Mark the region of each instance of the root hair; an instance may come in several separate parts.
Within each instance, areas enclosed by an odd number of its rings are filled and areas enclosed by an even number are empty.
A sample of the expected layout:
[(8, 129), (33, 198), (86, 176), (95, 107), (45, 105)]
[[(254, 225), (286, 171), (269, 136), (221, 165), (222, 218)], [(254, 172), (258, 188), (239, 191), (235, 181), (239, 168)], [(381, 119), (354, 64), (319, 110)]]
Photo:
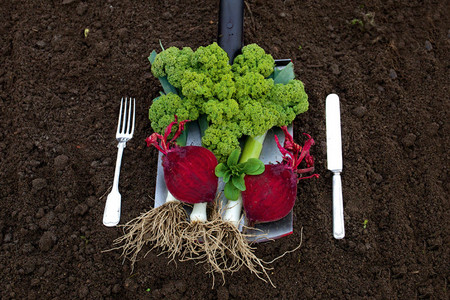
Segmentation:
[(147, 251), (144, 257), (152, 250), (158, 247), (162, 249), (162, 254), (166, 253), (172, 262), (181, 251), (183, 242), (182, 235), (184, 228), (188, 225), (186, 212), (183, 206), (180, 202), (168, 202), (158, 207), (150, 210), (133, 219), (122, 226), (124, 234), (112, 242), (116, 247), (110, 250), (122, 249), (122, 257), (131, 261), (131, 268), (133, 272), (135, 262), (138, 260), (138, 255), (145, 245), (151, 244), (151, 249)]

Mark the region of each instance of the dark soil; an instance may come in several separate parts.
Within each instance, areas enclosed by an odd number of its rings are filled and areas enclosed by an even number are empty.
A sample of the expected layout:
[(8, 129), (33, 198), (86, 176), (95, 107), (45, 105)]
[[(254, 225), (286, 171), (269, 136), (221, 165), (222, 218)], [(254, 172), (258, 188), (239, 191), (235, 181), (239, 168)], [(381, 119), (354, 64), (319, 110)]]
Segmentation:
[[(258, 43), (276, 58), (293, 58), (297, 75), (305, 84), (310, 101), (310, 110), (295, 121), (296, 137), (302, 132), (309, 132), (317, 142), (313, 150), (320, 179), (302, 182), (294, 212), (294, 234), (276, 241), (256, 245), (258, 256), (268, 261), (299, 244), (301, 227), (304, 234), (302, 248), (276, 261), (270, 274), (276, 289), (258, 279), (247, 270), (226, 276), (226, 283), (219, 282), (211, 289), (212, 279), (203, 266), (190, 262), (171, 263), (155, 250), (136, 264), (134, 273), (130, 275), (130, 264), (121, 260), (119, 251), (103, 253), (121, 233), (120, 228), (107, 228), (101, 224), (106, 195), (112, 183), (117, 148), (114, 136), (121, 96), (136, 96), (138, 112), (135, 136), (125, 148), (120, 184), (123, 200), (122, 224), (152, 207), (155, 188), (156, 150), (146, 148), (144, 140), (151, 132), (147, 115), (148, 108), (161, 87), (150, 71), (147, 57), (152, 49), (159, 49), (159, 39), (166, 46), (189, 46), (194, 48), (217, 41), (218, 1), (157, 0), (153, 1), (95, 1), (61, 0), (56, 1), (1, 1), (0, 135), (0, 298), (5, 299), (163, 299), (296, 299), (305, 298), (448, 299), (449, 263), (449, 127), (450, 7), (448, 1), (292, 1), (248, 0), (245, 13), (245, 43)], [(331, 177), (326, 167), (324, 100), (333, 91), (341, 97), (344, 153), (343, 189), (345, 209), (346, 239), (334, 240), (331, 231)]]

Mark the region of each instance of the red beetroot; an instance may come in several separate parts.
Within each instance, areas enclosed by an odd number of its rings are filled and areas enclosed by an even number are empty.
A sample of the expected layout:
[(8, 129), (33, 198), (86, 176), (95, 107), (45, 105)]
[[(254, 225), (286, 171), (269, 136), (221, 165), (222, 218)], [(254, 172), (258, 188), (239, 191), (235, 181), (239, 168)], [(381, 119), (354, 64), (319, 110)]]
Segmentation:
[[(314, 163), (313, 158), (309, 153), (310, 146), (314, 145), (314, 141), (309, 135), (305, 134), (308, 138), (303, 147), (295, 143), (292, 137), (288, 132), (286, 127), (282, 127), (285, 135), (285, 142), (283, 148), (280, 144), (277, 136), (274, 137), (277, 145), (283, 156), (283, 162), (276, 164), (272, 164), (266, 165), (264, 173), (254, 176), (245, 176), (246, 191), (242, 191), (242, 197), (244, 209), (247, 217), (251, 224), (276, 221), (286, 216), (292, 209), (295, 203), (297, 191), (297, 184), (300, 179), (305, 179), (318, 176), (317, 173), (303, 178), (303, 174), (314, 170)], [(304, 159), (306, 163), (306, 168), (299, 170), (299, 165)]]
[(210, 202), (214, 200), (218, 184), (218, 179), (215, 174), (215, 168), (217, 164), (217, 159), (211, 151), (205, 148), (198, 146), (185, 146), (181, 147), (175, 144), (175, 141), (182, 132), (187, 121), (183, 121), (179, 123), (179, 127), (173, 138), (169, 141), (167, 141), (173, 125), (177, 124), (177, 119), (175, 116), (175, 121), (170, 124), (166, 129), (164, 136), (154, 133), (146, 139), (147, 146), (153, 145), (164, 154), (162, 158), (162, 164), (164, 171), (164, 178), (168, 190), (177, 200), (192, 204), (204, 202)]

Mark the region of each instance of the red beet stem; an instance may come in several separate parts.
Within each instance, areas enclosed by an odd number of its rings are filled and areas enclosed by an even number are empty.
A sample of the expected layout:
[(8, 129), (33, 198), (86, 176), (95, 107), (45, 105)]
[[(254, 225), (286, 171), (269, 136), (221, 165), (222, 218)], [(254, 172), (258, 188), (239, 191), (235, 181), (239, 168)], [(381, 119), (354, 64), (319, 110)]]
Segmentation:
[[(179, 122), (177, 117), (178, 116), (174, 115), (175, 120), (169, 124), (165, 130), (164, 137), (160, 134), (155, 132), (150, 136), (146, 138), (146, 142), (148, 147), (152, 145), (165, 155), (169, 152), (171, 148), (175, 147), (175, 143), (176, 139), (180, 136), (184, 129), (186, 123), (191, 121), (190, 120), (186, 120)], [(169, 136), (172, 131), (172, 127), (178, 123), (178, 128), (173, 137), (169, 142), (168, 139)]]
[[(301, 174), (314, 171), (314, 161), (313, 156), (310, 155), (310, 149), (315, 143), (311, 136), (305, 132), (304, 135), (308, 138), (305, 143), (303, 147), (299, 145), (294, 142), (293, 138), (288, 131), (286, 126), (281, 127), (284, 133), (285, 137), (284, 147), (281, 145), (277, 136), (275, 134), (275, 141), (279, 149), (283, 156), (283, 163), (286, 165), (296, 173)], [(304, 160), (306, 164), (306, 168), (299, 169), (299, 165)], [(319, 177), (314, 175), (304, 178)]]

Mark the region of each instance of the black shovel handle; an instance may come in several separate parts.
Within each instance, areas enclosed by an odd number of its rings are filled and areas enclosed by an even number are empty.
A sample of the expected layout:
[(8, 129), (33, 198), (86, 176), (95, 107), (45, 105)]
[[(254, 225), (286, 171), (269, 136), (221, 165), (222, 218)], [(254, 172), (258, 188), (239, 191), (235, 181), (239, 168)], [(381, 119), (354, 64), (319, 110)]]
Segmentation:
[(230, 64), (232, 64), (233, 60), (240, 52), (243, 45), (243, 34), (244, 12), (244, 0), (221, 0), (219, 10), (218, 42), (219, 46), (226, 51), (230, 59)]

